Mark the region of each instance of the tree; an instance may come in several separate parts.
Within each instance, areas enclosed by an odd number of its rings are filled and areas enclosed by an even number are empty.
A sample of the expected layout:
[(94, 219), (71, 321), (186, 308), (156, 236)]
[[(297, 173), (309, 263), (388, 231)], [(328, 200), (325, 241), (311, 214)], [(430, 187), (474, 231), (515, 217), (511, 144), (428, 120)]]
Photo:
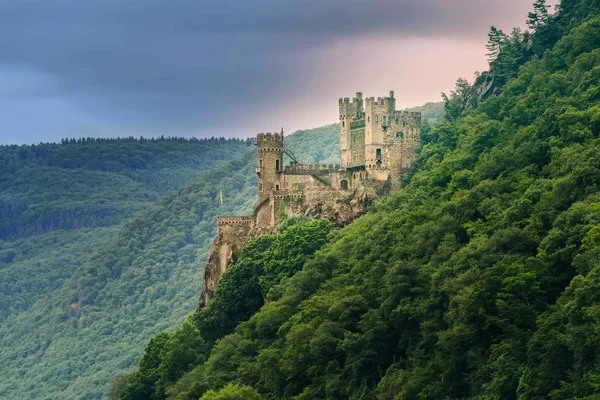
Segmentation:
[(242, 386), (233, 384), (229, 384), (218, 391), (211, 390), (205, 393), (199, 400), (242, 400), (240, 399), (249, 400), (260, 400), (263, 398), (252, 387), (248, 386)]
[(548, 9), (550, 6), (546, 4), (546, 0), (536, 0), (533, 6), (534, 11), (528, 13), (528, 18), (527, 23), (528, 27), (534, 31), (538, 29), (541, 26), (545, 26), (548, 22), (549, 18)]
[(502, 48), (508, 39), (507, 35), (500, 29), (492, 25), (488, 34), (488, 42), (486, 46), (488, 59), (489, 62), (496, 60)]

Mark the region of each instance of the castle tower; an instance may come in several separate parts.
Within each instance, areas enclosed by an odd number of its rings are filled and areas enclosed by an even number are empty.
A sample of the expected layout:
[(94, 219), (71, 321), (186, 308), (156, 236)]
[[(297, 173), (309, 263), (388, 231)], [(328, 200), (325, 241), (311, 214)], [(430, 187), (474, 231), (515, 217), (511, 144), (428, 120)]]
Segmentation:
[(385, 137), (389, 127), (394, 119), (395, 109), (395, 104), (394, 91), (389, 91), (389, 97), (378, 97), (376, 101), (374, 97), (366, 98), (365, 116), (366, 120), (365, 127), (365, 169), (374, 171), (389, 168), (385, 161), (384, 152)]
[(266, 199), (268, 199), (273, 190), (281, 190), (281, 181), (280, 177), (283, 170), (284, 138), (284, 133), (282, 128), (281, 133), (258, 133), (256, 143), (258, 155), (258, 164), (256, 171), (258, 178), (258, 191), (259, 203)]
[[(360, 133), (354, 132), (354, 139), (352, 138), (353, 130), (361, 129), (361, 120), (364, 120), (364, 113), (362, 93), (357, 92), (355, 97), (351, 103), (349, 98), (339, 99), (340, 138), (341, 158), (341, 167), (346, 168), (350, 167), (357, 163), (357, 154), (352, 155), (353, 147), (358, 146), (356, 136), (360, 136)], [(363, 121), (362, 127), (365, 126)], [(359, 145), (362, 147), (362, 143)]]

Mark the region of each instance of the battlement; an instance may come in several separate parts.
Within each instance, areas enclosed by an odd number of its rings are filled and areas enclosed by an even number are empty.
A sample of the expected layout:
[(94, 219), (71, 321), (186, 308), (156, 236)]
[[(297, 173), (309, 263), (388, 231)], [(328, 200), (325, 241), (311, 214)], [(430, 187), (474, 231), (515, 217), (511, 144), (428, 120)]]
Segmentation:
[(327, 165), (323, 164), (301, 164), (293, 163), (285, 167), (285, 175), (324, 175), (328, 174), (332, 172), (336, 172), (340, 170), (340, 164), (335, 165), (331, 164)]
[(257, 134), (256, 141), (257, 145), (264, 143), (272, 144), (279, 143), (283, 144), (284, 136), (283, 130), (279, 133), (273, 133), (269, 132), (265, 133), (261, 133)]
[(250, 225), (254, 224), (255, 220), (253, 216), (227, 216), (225, 217), (217, 217), (217, 224), (218, 226), (229, 225)]
[(366, 99), (367, 108), (368, 107), (375, 107), (379, 106), (379, 107), (383, 106), (387, 107), (390, 106), (395, 99), (388, 97), (378, 97), (376, 101), (374, 97), (371, 97)]
[(357, 92), (356, 95), (357, 96), (353, 98), (351, 103), (350, 102), (350, 97), (341, 98), (340, 97), (338, 102), (341, 107), (344, 104), (349, 104), (354, 103), (355, 104), (362, 103), (363, 99), (362, 96), (363, 96), (362, 92)]
[(399, 117), (417, 118), (421, 118), (421, 113), (419, 112), (400, 111), (399, 111), (397, 111), (396, 110), (395, 115)]
[(301, 192), (293, 192), (277, 191), (273, 191), (271, 197), (274, 199), (280, 200), (291, 199), (301, 199), (305, 197), (305, 194)]
[(361, 92), (357, 92), (355, 96), (350, 103), (350, 98), (340, 98), (338, 102), (339, 108), (339, 114), (340, 120), (348, 118), (356, 117), (360, 115), (364, 112), (363, 107), (363, 100)]

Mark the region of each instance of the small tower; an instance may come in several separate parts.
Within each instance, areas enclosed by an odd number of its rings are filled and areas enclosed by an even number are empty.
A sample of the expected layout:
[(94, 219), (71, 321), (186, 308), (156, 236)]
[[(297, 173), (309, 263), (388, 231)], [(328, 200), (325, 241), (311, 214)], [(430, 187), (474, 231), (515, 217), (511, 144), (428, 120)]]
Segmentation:
[(357, 92), (355, 98), (353, 98), (351, 103), (349, 98), (340, 98), (338, 103), (339, 107), (339, 111), (341, 162), (342, 168), (347, 168), (352, 165), (352, 123), (364, 118), (363, 100), (361, 92)]
[[(385, 150), (385, 138), (388, 133), (388, 129), (395, 119), (395, 102), (394, 91), (389, 91), (389, 97), (378, 97), (376, 101), (374, 97), (367, 98), (365, 111), (366, 117), (365, 140), (365, 166), (368, 171), (380, 170), (389, 168), (389, 163), (386, 163)], [(376, 177), (372, 173), (371, 176)]]
[(256, 171), (258, 178), (258, 191), (259, 203), (268, 198), (273, 190), (281, 190), (281, 181), (280, 177), (283, 169), (284, 139), (284, 133), (282, 128), (281, 133), (258, 133), (256, 142), (258, 157), (258, 164)]

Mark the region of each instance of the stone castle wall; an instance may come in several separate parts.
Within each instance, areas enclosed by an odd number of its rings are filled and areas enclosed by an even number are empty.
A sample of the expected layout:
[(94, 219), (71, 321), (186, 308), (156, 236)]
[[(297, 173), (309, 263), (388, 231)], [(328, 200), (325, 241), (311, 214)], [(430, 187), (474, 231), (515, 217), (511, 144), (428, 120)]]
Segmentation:
[(211, 247), (209, 259), (205, 268), (204, 276), (199, 303), (200, 308), (205, 307), (213, 296), (215, 291), (222, 276), (228, 266), (235, 262), (235, 258), (241, 248), (242, 244), (250, 238), (254, 229), (255, 219), (253, 216), (236, 216), (232, 217), (217, 217), (217, 235)]
[(371, 201), (388, 188), (398, 189), (400, 175), (410, 167), (420, 141), (421, 113), (396, 111), (393, 90), (388, 97), (368, 98), (364, 102), (360, 91), (351, 102), (349, 98), (339, 99), (341, 165), (298, 164), (292, 163), (284, 168), (282, 164), (285, 150), (283, 130), (279, 133), (262, 133), (257, 135), (258, 164), (256, 170), (258, 177), (258, 203), (252, 216), (232, 217), (218, 217), (218, 234), (212, 246), (205, 272), (199, 307), (204, 307), (212, 297), (223, 273), (235, 261), (242, 244), (250, 238), (266, 233), (276, 233), (282, 211), (291, 216), (301, 215), (330, 220), (339, 226), (344, 226), (365, 212)]

